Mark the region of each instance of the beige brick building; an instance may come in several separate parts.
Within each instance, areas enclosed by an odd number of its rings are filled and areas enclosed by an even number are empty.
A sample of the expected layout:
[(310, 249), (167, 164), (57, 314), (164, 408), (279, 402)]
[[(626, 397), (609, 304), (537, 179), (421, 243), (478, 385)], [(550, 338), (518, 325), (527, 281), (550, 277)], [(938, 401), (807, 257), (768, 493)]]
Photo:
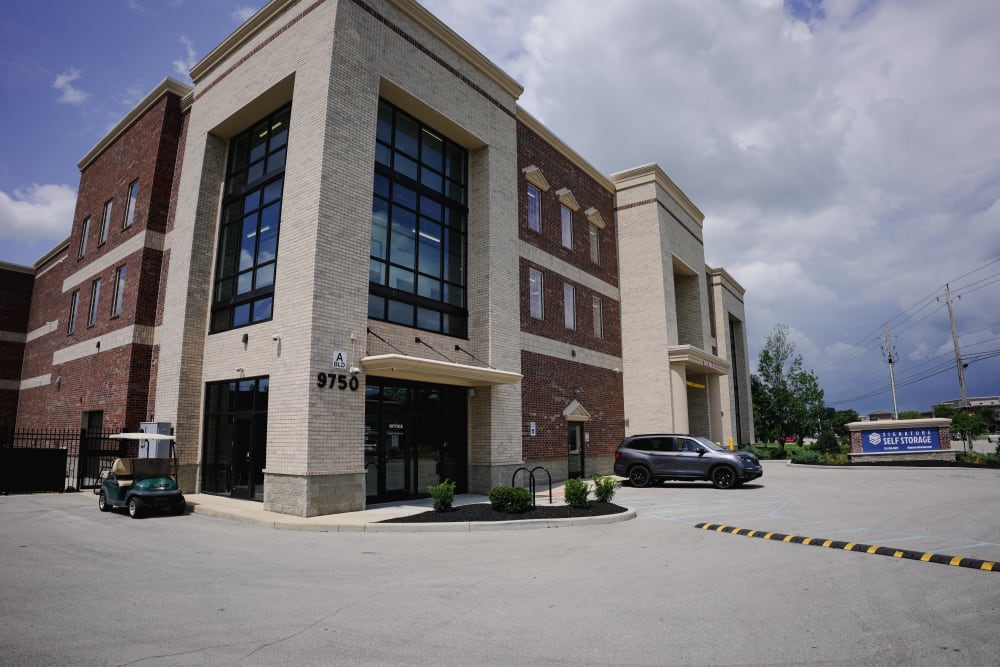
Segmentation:
[[(163, 180), (169, 201), (154, 267), (129, 274), (138, 284), (157, 286), (144, 301), (153, 313), (148, 383), (134, 412), (107, 426), (135, 429), (139, 418), (171, 424), (178, 440), (184, 490), (259, 500), (269, 510), (303, 516), (358, 510), (374, 502), (425, 495), (427, 485), (449, 478), (463, 491), (485, 493), (523, 468), (543, 465), (555, 478), (611, 472), (614, 451), (624, 434), (655, 430), (697, 433), (720, 441), (753, 441), (742, 289), (729, 274), (704, 265), (701, 213), (655, 164), (606, 177), (517, 105), (522, 87), (413, 0), (273, 0), (192, 68), (193, 89), (171, 82), (149, 96), (172, 95), (180, 122), (172, 179)], [(91, 153), (104, 155), (136, 122), (129, 116)], [(35, 407), (18, 411), (18, 420), (43, 418)], [(87, 414), (106, 414), (98, 399)]]

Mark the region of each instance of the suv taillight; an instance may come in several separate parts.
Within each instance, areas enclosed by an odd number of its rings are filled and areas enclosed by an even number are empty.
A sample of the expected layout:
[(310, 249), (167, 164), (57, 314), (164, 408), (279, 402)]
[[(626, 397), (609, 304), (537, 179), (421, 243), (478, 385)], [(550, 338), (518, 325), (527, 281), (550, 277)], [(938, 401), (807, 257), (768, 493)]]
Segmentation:
[(616, 451), (614, 455), (615, 460), (616, 459), (619, 459), (621, 455), (620, 451)]

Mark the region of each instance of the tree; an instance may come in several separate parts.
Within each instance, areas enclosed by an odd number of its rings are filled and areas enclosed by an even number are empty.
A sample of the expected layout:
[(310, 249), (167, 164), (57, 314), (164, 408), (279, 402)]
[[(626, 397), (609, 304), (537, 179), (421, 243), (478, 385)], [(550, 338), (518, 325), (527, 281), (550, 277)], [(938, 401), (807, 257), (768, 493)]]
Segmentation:
[(902, 420), (915, 419), (921, 419), (923, 415), (918, 411), (905, 411), (898, 413), (898, 419)]
[(833, 419), (832, 426), (834, 433), (838, 436), (848, 438), (850, 434), (847, 424), (860, 421), (859, 413), (852, 409), (836, 411)]
[(750, 377), (756, 429), (770, 441), (778, 440), (783, 451), (785, 438), (794, 436), (801, 442), (802, 436), (817, 430), (826, 412), (823, 400), (823, 391), (814, 372), (803, 370), (801, 355), (796, 354), (794, 345), (788, 339), (789, 328), (785, 325), (778, 325), (768, 337), (758, 359), (757, 373)]

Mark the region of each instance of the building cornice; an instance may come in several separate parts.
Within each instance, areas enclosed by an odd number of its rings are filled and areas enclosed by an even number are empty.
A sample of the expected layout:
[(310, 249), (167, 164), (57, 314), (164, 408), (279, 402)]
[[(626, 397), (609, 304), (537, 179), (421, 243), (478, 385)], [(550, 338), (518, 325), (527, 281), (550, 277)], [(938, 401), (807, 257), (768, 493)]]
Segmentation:
[(28, 274), (30, 275), (34, 275), (36, 271), (32, 267), (0, 261), (0, 270), (3, 270)]
[(662, 189), (689, 215), (702, 227), (704, 223), (704, 215), (679, 187), (671, 180), (664, 170), (655, 163), (651, 163), (612, 174), (610, 178), (618, 191), (644, 184), (650, 182), (654, 182)]
[[(414, 0), (387, 0), (390, 4), (433, 36), (492, 81), (507, 94), (516, 100), (523, 92), (523, 87), (510, 76)], [(279, 15), (300, 0), (273, 0), (262, 8), (191, 68), (190, 76), (196, 84), (203, 79), (244, 44), (262, 31)], [(354, 0), (355, 4), (367, 9), (365, 2)]]
[(165, 95), (171, 93), (183, 98), (191, 92), (191, 88), (168, 76), (148, 94), (93, 147), (76, 165), (81, 172), (108, 147), (130, 128), (133, 124)]
[(603, 187), (611, 194), (615, 194), (615, 185), (608, 177), (601, 173), (529, 113), (518, 104), (517, 109), (517, 120), (522, 123), (529, 129), (537, 134), (547, 143), (555, 148), (565, 157)]
[(744, 296), (746, 292), (745, 288), (722, 267), (711, 267), (706, 264), (706, 271), (709, 276), (717, 276), (727, 284), (727, 286), (739, 292), (740, 296)]

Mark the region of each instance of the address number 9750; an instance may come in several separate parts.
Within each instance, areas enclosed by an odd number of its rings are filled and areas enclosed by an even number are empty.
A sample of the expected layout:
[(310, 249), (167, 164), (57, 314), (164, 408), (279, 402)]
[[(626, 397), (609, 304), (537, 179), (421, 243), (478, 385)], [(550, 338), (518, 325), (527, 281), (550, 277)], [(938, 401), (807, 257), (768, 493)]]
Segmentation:
[(318, 372), (316, 385), (321, 388), (326, 387), (332, 389), (335, 387), (341, 390), (357, 391), (359, 387), (359, 381), (357, 377), (353, 375), (349, 377), (345, 375), (328, 374), (324, 372)]

